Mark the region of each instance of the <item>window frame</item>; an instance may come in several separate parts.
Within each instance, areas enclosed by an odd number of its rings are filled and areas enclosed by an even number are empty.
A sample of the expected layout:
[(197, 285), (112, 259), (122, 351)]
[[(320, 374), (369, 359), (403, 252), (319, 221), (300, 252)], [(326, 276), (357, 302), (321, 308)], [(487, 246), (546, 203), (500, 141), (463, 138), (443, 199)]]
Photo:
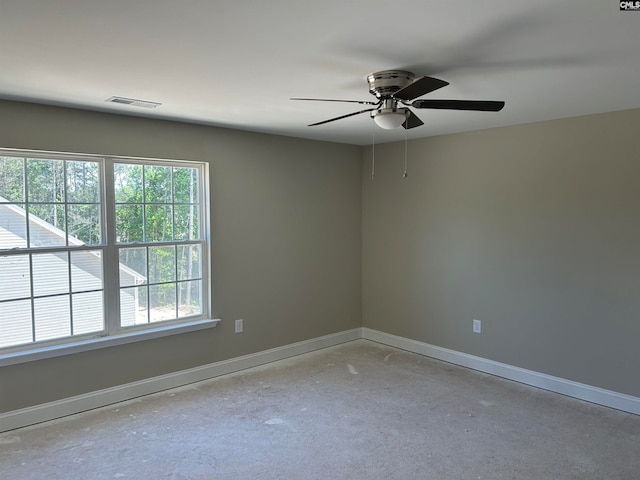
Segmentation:
[[(120, 344), (216, 326), (219, 320), (211, 320), (211, 276), (210, 272), (211, 238), (209, 221), (210, 217), (209, 166), (205, 161), (182, 160), (157, 158), (84, 154), (1, 148), (0, 156), (26, 159), (57, 160), (97, 162), (99, 169), (99, 190), (101, 242), (97, 244), (72, 245), (69, 241), (69, 231), (66, 227), (65, 245), (38, 247), (29, 246), (2, 250), (1, 255), (29, 255), (30, 259), (34, 254), (50, 252), (71, 252), (87, 250), (101, 251), (102, 261), (103, 329), (98, 332), (80, 334), (4, 347), (0, 347), (0, 366), (108, 346)], [(114, 176), (115, 164), (126, 164), (197, 168), (199, 175), (197, 198), (199, 214), (197, 239), (176, 240), (153, 242), (146, 241), (123, 243), (116, 243), (116, 204)], [(119, 250), (128, 247), (173, 246), (178, 249), (178, 245), (200, 245), (200, 251), (201, 313), (177, 318), (126, 326), (121, 325), (120, 306)], [(31, 288), (30, 297), (33, 306), (34, 292)], [(25, 209), (30, 207), (25, 193)], [(171, 206), (177, 204), (172, 195)], [(69, 203), (65, 192), (65, 206)]]

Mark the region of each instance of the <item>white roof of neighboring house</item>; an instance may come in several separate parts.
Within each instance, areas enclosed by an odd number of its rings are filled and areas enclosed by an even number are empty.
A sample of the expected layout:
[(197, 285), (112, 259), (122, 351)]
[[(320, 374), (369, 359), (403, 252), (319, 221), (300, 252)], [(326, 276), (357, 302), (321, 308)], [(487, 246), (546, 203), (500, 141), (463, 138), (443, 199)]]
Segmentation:
[[(8, 203), (4, 197), (0, 196), (0, 251), (21, 248), (27, 248), (26, 231), (26, 210), (14, 204)], [(36, 238), (44, 240), (37, 243), (48, 246), (64, 246), (67, 233), (35, 215), (29, 213), (29, 232), (32, 239)], [(144, 276), (124, 264), (120, 264), (120, 273), (134, 277), (133, 285), (138, 284), (145, 280)], [(95, 276), (101, 275), (92, 268), (92, 262), (82, 261), (76, 265), (89, 273), (93, 270)], [(68, 245), (86, 245), (83, 241), (71, 235), (68, 235)], [(89, 252), (97, 261), (100, 257), (93, 252)], [(10, 280), (11, 276), (1, 275)], [(96, 262), (95, 267), (100, 266)]]

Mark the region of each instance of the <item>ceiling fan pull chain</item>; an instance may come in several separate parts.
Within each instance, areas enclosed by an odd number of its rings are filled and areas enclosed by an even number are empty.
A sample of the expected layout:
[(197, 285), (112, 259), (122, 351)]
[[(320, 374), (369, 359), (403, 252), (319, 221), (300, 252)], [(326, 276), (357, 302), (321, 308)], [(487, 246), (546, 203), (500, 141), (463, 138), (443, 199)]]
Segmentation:
[(404, 169), (403, 178), (407, 178), (408, 176), (407, 154), (408, 144), (408, 134), (406, 128), (405, 131), (405, 143), (404, 162)]
[(374, 179), (375, 171), (375, 123), (372, 118), (372, 123), (371, 121), (372, 127), (372, 166), (371, 177), (372, 181)]

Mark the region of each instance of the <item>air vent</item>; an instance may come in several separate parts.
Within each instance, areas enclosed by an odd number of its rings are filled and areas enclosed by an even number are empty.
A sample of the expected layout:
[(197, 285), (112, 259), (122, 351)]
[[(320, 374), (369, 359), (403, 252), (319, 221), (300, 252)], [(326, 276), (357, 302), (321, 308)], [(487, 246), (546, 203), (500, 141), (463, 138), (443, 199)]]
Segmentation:
[(128, 98), (115, 96), (113, 96), (105, 100), (106, 102), (115, 103), (134, 106), (146, 108), (155, 108), (162, 104), (161, 103)]

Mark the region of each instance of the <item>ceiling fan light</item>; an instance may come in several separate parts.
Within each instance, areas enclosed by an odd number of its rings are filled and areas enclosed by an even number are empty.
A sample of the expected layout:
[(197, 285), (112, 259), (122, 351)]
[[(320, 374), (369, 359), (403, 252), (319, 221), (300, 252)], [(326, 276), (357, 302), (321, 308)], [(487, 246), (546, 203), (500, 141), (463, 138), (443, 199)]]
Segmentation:
[(407, 117), (407, 110), (397, 110), (395, 111), (387, 111), (389, 112), (381, 111), (373, 112), (372, 116), (373, 116), (375, 123), (381, 128), (389, 130), (398, 128), (403, 125)]

